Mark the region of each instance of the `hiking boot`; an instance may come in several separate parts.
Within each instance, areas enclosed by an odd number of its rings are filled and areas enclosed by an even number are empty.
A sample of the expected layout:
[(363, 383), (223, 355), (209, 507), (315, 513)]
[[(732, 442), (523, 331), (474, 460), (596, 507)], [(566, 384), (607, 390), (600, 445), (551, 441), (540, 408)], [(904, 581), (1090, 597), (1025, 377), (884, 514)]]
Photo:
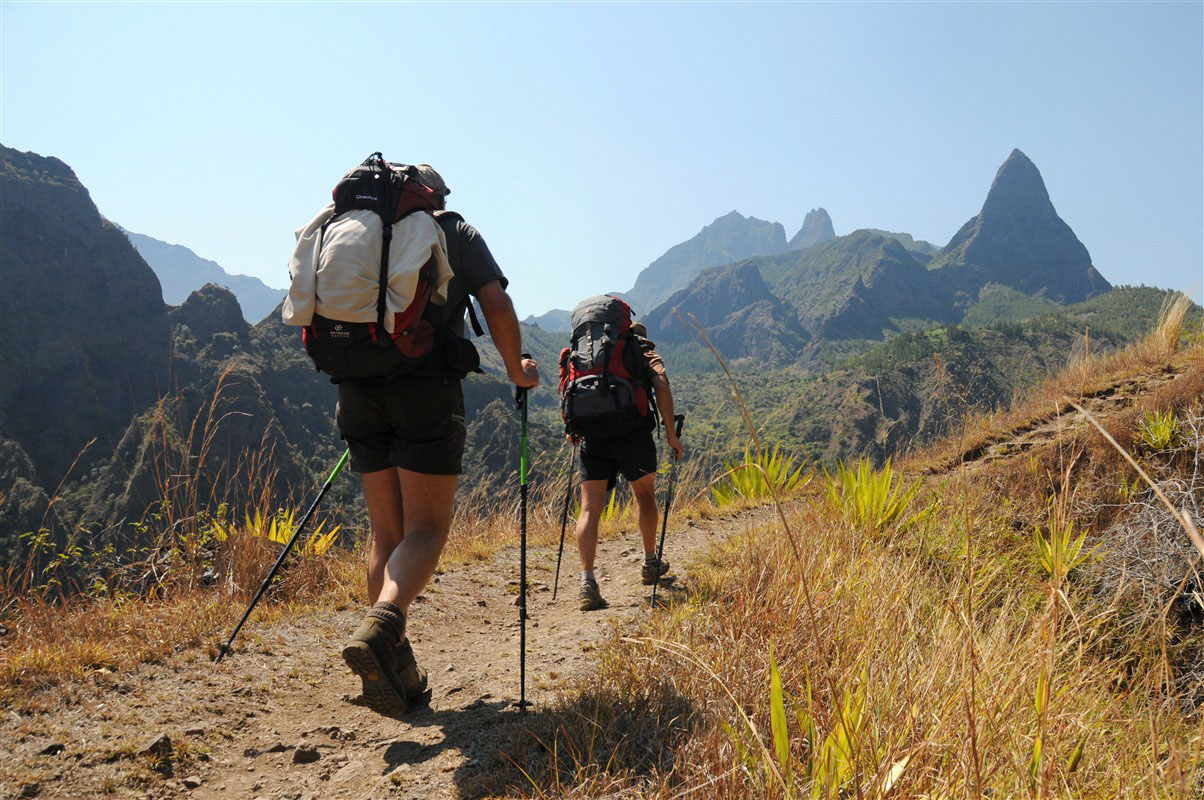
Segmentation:
[(652, 561), (645, 561), (642, 567), (642, 581), (643, 585), (653, 585), (659, 576), (665, 575), (669, 571), (670, 567), (668, 560), (657, 560)]
[(397, 670), (396, 648), (404, 633), (404, 618), (396, 607), (388, 603), (378, 603), (369, 612), (342, 651), (343, 658), (350, 669), (361, 678), (363, 698), (368, 706), (379, 713), (394, 716), (403, 713), (407, 707), (407, 694)]
[(412, 703), (428, 692), (428, 675), (426, 670), (418, 666), (410, 643), (408, 638), (402, 640), (395, 648), (396, 671), (408, 703)]
[(606, 607), (608, 603), (602, 598), (596, 580), (586, 580), (582, 582), (579, 594), (580, 602), (580, 610), (585, 611), (598, 610)]

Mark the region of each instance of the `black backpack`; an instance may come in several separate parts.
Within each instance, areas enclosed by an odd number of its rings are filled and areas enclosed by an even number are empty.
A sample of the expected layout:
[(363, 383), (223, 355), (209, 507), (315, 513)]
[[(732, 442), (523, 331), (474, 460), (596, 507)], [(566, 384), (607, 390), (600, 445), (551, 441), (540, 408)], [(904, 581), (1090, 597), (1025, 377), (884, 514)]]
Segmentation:
[(563, 349), (560, 355), (560, 379), (561, 409), (568, 433), (590, 438), (608, 439), (618, 437), (652, 424), (649, 373), (639, 341), (631, 332), (631, 309), (623, 300), (607, 295), (588, 298), (577, 305), (570, 316), (573, 330), (570, 346)]
[(396, 377), (414, 368), (430, 354), (435, 342), (435, 329), (422, 315), (432, 294), (435, 266), (433, 259), (422, 268), (413, 300), (404, 310), (395, 313), (393, 331), (389, 334), (385, 324), (389, 255), (394, 223), (415, 212), (433, 213), (436, 207), (436, 194), (412, 176), (405, 167), (390, 165), (378, 151), (345, 176), (333, 189), (334, 214), (322, 228), (322, 233), (343, 214), (352, 210), (368, 210), (380, 215), (382, 223), (380, 268), (376, 322), (350, 322), (334, 320), (315, 314), (311, 324), (303, 328), (304, 347), (318, 369), (337, 381), (348, 378)]

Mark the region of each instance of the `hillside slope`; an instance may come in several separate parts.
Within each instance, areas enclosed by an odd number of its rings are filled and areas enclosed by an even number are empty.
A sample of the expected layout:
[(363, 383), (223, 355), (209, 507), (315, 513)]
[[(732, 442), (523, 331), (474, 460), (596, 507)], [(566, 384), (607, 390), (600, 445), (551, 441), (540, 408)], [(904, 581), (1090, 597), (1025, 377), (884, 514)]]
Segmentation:
[[(947, 684), (962, 675), (955, 662), (938, 661), (959, 652), (957, 625), (927, 605), (930, 591), (960, 594), (958, 541), (941, 538), (962, 510), (936, 513), (919, 543), (897, 532), (898, 546), (882, 558), (877, 540), (858, 545), (836, 524), (819, 491), (792, 501), (785, 514), (792, 527), (809, 532), (801, 544), (825, 619), (839, 620), (844, 637), (798, 650), (812, 629), (797, 590), (789, 591), (790, 559), (773, 510), (761, 507), (718, 520), (695, 519), (673, 524), (668, 547), (676, 561), (706, 559), (666, 591), (674, 610), (648, 616), (631, 538), (604, 542), (599, 559), (610, 610), (584, 615), (572, 606), (573, 579), (562, 577), (562, 598), (550, 602), (554, 547), (533, 548), (527, 688), (536, 706), (525, 718), (515, 712), (517, 612), (511, 601), (516, 552), (503, 549), (491, 562), (444, 571), (416, 604), (411, 631), (419, 658), (432, 670), (430, 702), (395, 720), (373, 714), (356, 704), (357, 684), (343, 669), (337, 651), (359, 615), (353, 604), (270, 625), (263, 613), (245, 633), (236, 653), (217, 668), (206, 659), (206, 646), (228, 625), (237, 605), (213, 614), (158, 665), (99, 662), (59, 689), (17, 690), (18, 713), (0, 719), (0, 782), (27, 795), (204, 797), (467, 797), (552, 795), (571, 782), (585, 798), (636, 790), (661, 798), (720, 779), (723, 797), (765, 797), (763, 770), (725, 771), (737, 716), (711, 685), (711, 669), (767, 731), (768, 651), (775, 640), (786, 690), (798, 698), (803, 670), (815, 671), (816, 725), (832, 726), (832, 693), (873, 680), (866, 712), (872, 726), (900, 725), (891, 736), (918, 736), (917, 749), (934, 767), (899, 772), (907, 787), (958, 786), (965, 754), (931, 739), (963, 734)], [(1003, 765), (1024, 748), (1039, 660), (1029, 658), (1038, 636), (1022, 622), (1035, 612), (1008, 599), (1014, 593), (1039, 602), (1041, 580), (1031, 567), (1015, 565), (1000, 578), (998, 564), (1014, 564), (1032, 539), (1008, 532), (1040, 520), (1046, 505), (1034, 492), (1059, 479), (1036, 472), (1028, 482), (995, 483), (1090, 441), (1086, 426), (1068, 423), (1043, 442), (1032, 443), (1033, 423), (1046, 418), (1039, 397), (1019, 408), (990, 455), (961, 456), (933, 469), (925, 491), (956, 507), (963, 461), (995, 471), (977, 478), (985, 492), (968, 500), (978, 525), (973, 558), (1007, 587), (982, 585), (984, 612), (972, 613), (984, 666), (1018, 684), (985, 681), (975, 704), (994, 704), (995, 718), (978, 733), (993, 744), (982, 756), (1000, 793), (1022, 777)], [(1197, 352), (1163, 360), (1114, 360), (1090, 375), (1087, 402), (1104, 424), (1118, 431), (1145, 408), (1186, 408), (1204, 392), (1204, 366)], [(1059, 690), (1060, 721), (1049, 720), (1049, 747), (1064, 758), (1082, 732), (1067, 722), (1091, 713), (1093, 680), (1117, 639), (1088, 645), (1088, 660), (1075, 657), (1072, 625), (1049, 673)], [(1106, 734), (1087, 728), (1091, 746), (1075, 785), (1104, 791), (1149, 773), (1141, 748), (1131, 763), (1108, 759)], [(890, 666), (896, 649), (871, 648), (872, 674), (847, 660), (863, 639), (907, 636), (923, 685)], [(878, 580), (889, 566), (902, 591), (884, 596), (850, 580), (853, 557)], [(933, 683), (931, 702), (913, 708), (908, 727), (894, 720), (892, 707)], [(1147, 721), (1113, 704), (1108, 726), (1131, 733)], [(866, 770), (898, 761), (899, 751), (890, 747), (858, 755)], [(8, 659), (30, 647), (29, 632), (18, 624), (4, 646)], [(1083, 480), (1106, 468), (1105, 451), (1092, 445)], [(1160, 722), (1180, 746), (1185, 724), (1168, 714)], [(1186, 751), (1165, 767), (1190, 776), (1192, 754)], [(1083, 609), (1092, 602), (1079, 583), (1068, 601)], [(743, 588), (749, 567), (759, 573), (760, 593)], [(1008, 497), (1014, 519), (986, 510)], [(682, 659), (705, 659), (706, 669), (684, 669)], [(789, 633), (771, 628), (790, 618)], [(762, 560), (776, 546), (779, 562)], [(1025, 651), (1011, 662), (1008, 646)]]

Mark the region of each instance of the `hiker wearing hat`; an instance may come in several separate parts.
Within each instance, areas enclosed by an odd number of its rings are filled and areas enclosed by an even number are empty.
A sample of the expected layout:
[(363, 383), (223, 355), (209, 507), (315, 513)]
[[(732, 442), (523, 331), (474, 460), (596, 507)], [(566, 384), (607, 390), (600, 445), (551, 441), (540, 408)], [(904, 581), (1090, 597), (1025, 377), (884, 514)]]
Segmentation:
[(647, 336), (646, 326), (631, 321), (631, 309), (621, 300), (608, 295), (584, 299), (572, 313), (573, 340), (561, 355), (561, 382), (562, 410), (570, 440), (580, 445), (581, 511), (577, 521), (576, 538), (582, 569), (580, 608), (585, 612), (605, 607), (594, 572), (599, 523), (608, 492), (614, 488), (620, 474), (627, 479), (638, 507), (638, 524), (645, 554), (641, 572), (643, 585), (651, 585), (669, 570), (669, 563), (658, 558), (656, 548), (658, 513), (654, 483), (658, 460), (655, 435), (658, 414), (665, 422), (666, 440), (674, 459), (680, 459), (685, 451), (673, 427), (674, 413), (673, 398), (664, 362)]
[[(413, 336), (434, 336), (429, 355), (397, 377), (342, 378), (338, 383), (337, 424), (350, 452), (350, 468), (361, 476), (371, 529), (367, 582), (370, 610), (342, 653), (347, 664), (362, 680), (365, 703), (381, 713), (398, 714), (427, 690), (427, 673), (419, 667), (405, 632), (409, 607), (432, 577), (448, 537), (466, 433), (461, 378), (479, 369), (479, 354), (465, 335), (466, 310), (478, 335), (482, 334), (470, 301), (475, 298), (485, 316), (490, 335), (503, 360), (509, 381), (520, 387), (533, 387), (539, 382), (535, 360), (522, 358), (520, 327), (506, 289), (507, 281), (478, 231), (456, 213), (445, 209), (448, 187), (438, 172), (428, 165), (401, 167), (385, 164), (434, 193), (425, 195), (434, 212), (416, 215), (434, 220), (452, 277), (440, 287), (445, 299), (425, 305)], [(430, 224), (419, 218), (414, 225)]]

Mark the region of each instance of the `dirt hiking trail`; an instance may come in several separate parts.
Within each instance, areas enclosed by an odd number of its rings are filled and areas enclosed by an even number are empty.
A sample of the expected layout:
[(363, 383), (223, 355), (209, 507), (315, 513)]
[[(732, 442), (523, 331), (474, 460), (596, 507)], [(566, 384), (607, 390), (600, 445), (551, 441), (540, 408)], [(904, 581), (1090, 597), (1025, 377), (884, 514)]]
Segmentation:
[[(511, 547), (488, 562), (454, 567), (435, 578), (411, 609), (408, 633), (419, 661), (430, 673), (431, 700), (394, 720), (358, 705), (360, 682), (342, 663), (341, 649), (363, 613), (359, 608), (266, 628), (251, 619), (235, 644), (236, 651), (216, 667), (201, 650), (185, 652), (166, 663), (110, 674), (74, 693), (80, 702), (29, 717), (8, 711), (0, 725), (0, 755), (9, 767), (0, 772), (0, 797), (265, 798), (451, 798), (476, 795), (472, 785), (501, 763), (497, 745), (524, 723), (514, 706), (519, 690), (518, 550)], [(579, 568), (570, 530), (557, 602), (551, 601), (556, 549), (532, 548), (529, 552), (527, 695), (535, 714), (555, 699), (557, 687), (596, 666), (596, 645), (614, 629), (649, 613), (649, 588), (640, 584), (642, 550), (635, 530), (599, 544), (597, 575), (609, 608), (592, 612), (578, 611)], [(685, 567), (715, 543), (770, 518), (770, 509), (756, 509), (735, 515), (671, 525), (665, 550), (677, 579), (659, 591), (666, 596), (689, 592)], [(173, 753), (175, 768), (154, 770), (154, 753)], [(4, 785), (16, 775), (26, 786)]]

